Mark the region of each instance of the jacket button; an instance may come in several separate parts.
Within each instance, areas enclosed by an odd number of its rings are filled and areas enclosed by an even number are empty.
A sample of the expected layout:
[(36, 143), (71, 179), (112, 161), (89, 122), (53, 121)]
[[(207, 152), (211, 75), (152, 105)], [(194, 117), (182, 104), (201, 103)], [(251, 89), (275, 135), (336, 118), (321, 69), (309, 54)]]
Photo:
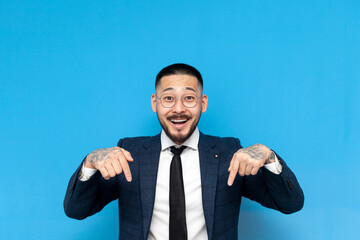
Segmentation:
[(215, 154), (214, 157), (217, 158), (219, 157), (218, 154)]

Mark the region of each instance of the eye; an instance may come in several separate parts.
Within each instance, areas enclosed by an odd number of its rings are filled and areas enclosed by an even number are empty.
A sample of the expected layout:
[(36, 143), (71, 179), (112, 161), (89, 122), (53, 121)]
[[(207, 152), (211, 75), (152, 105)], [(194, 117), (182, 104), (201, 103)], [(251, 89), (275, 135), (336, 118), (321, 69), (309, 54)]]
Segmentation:
[(185, 95), (184, 97), (184, 101), (190, 102), (195, 100), (197, 98), (193, 95)]
[(174, 96), (170, 95), (164, 95), (163, 97), (162, 95), (162, 100), (167, 102), (171, 102), (174, 101), (175, 97), (174, 99)]

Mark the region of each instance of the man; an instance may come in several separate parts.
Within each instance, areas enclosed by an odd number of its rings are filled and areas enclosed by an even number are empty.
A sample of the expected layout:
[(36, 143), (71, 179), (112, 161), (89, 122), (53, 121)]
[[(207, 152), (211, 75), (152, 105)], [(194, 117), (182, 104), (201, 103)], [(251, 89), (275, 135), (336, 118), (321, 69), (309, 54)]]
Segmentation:
[(208, 97), (202, 93), (203, 83), (201, 75), (195, 68), (185, 64), (173, 64), (161, 70), (156, 78), (155, 93), (151, 98), (152, 109), (156, 113), (162, 128), (161, 134), (151, 137), (125, 138), (119, 141), (117, 147), (98, 149), (88, 154), (70, 180), (64, 202), (65, 213), (72, 218), (83, 219), (98, 212), (111, 201), (118, 199), (120, 234), (119, 239), (232, 239), (237, 239), (237, 230), (241, 199), (242, 196), (256, 201), (265, 206), (289, 214), (301, 209), (304, 201), (303, 193), (294, 175), (282, 159), (265, 145), (257, 144), (243, 149), (238, 138), (222, 138), (205, 135), (199, 132), (197, 125), (201, 115), (207, 109)]

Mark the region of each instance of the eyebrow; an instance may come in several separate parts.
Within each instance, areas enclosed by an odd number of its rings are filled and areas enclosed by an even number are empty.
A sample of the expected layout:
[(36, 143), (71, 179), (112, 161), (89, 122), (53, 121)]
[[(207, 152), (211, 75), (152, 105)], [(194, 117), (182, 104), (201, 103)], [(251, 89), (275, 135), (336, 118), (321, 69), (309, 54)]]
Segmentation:
[[(169, 88), (165, 88), (163, 91), (163, 92), (173, 90), (175, 89), (172, 87), (167, 87)], [(185, 90), (189, 90), (195, 92), (196, 94), (196, 90), (193, 88), (189, 87), (185, 87)]]

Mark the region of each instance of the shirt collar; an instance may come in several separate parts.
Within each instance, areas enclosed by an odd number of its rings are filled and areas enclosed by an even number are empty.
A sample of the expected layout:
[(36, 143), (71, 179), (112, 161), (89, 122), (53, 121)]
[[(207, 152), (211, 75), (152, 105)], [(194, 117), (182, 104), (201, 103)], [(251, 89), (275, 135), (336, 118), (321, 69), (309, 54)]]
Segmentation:
[[(182, 145), (186, 146), (195, 150), (199, 149), (198, 148), (198, 144), (200, 135), (198, 128), (196, 126), (196, 128), (192, 134)], [(176, 146), (179, 147), (179, 145), (178, 145), (171, 140), (166, 134), (164, 131), (165, 130), (162, 130), (161, 135), (161, 150), (163, 151), (172, 146)]]

